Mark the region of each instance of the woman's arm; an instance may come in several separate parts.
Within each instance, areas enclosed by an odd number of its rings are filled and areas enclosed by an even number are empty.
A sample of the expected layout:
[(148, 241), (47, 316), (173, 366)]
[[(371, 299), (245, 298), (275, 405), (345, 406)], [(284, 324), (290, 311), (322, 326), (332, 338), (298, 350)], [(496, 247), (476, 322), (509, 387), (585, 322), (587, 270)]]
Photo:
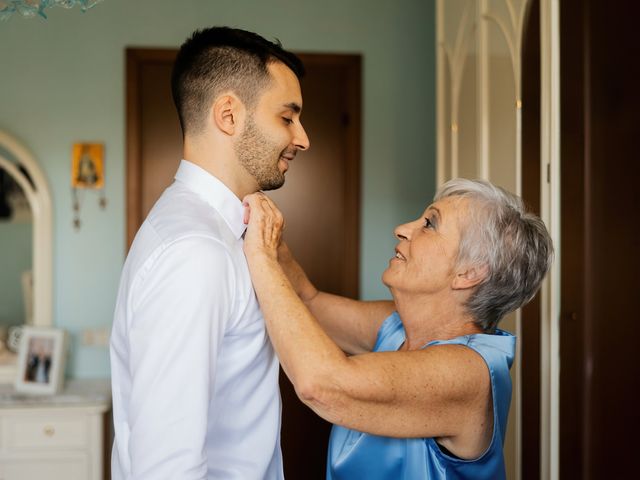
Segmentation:
[(492, 428), (491, 390), (488, 370), (482, 358), (473, 350), (457, 345), (443, 345), (420, 351), (368, 353), (349, 357), (330, 339), (298, 296), (278, 262), (277, 252), (283, 220), (280, 213), (266, 196), (256, 194), (246, 198), (251, 214), (245, 242), (245, 250), (255, 288), (272, 342), (285, 372), (291, 380), (300, 399), (327, 421), (350, 428), (378, 435), (398, 437), (437, 437), (455, 454), (465, 458), (473, 458), (482, 452), (490, 440)]
[(292, 286), (297, 294), (334, 342), (345, 352), (351, 354), (370, 352), (374, 347), (378, 331), (382, 323), (394, 310), (396, 305), (391, 301), (360, 301), (319, 291), (314, 286), (292, 254), (286, 243), (282, 242), (278, 249), (278, 260)]

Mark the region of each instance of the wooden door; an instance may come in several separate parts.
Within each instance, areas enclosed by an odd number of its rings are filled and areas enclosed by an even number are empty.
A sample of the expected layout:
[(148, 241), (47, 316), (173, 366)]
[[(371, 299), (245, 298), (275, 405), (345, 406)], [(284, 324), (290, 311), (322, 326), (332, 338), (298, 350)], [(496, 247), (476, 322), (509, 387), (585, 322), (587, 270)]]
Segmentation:
[[(302, 120), (312, 144), (310, 151), (299, 153), (288, 172), (284, 187), (269, 194), (281, 208), (287, 220), (285, 238), (314, 283), (322, 290), (352, 297), (358, 297), (359, 245), (360, 81), (361, 60), (355, 55), (300, 54), (308, 72), (301, 82), (304, 106)], [(182, 154), (182, 142), (178, 119), (171, 99), (170, 74), (176, 50), (127, 49), (127, 233), (129, 246), (144, 218), (162, 191), (171, 183)], [(318, 417), (298, 400), (290, 383), (282, 373), (280, 379), (283, 408), (281, 440), (284, 460), (285, 476), (289, 479), (321, 479), (325, 477), (326, 453), (330, 425)]]
[(561, 60), (562, 228), (561, 288), (560, 479), (636, 478), (637, 474), (637, 434), (640, 424), (637, 394), (640, 390), (640, 362), (636, 360), (638, 317), (636, 272), (640, 271), (640, 203), (638, 150), (640, 99), (638, 92), (640, 42), (637, 23), (639, 8), (634, 2), (609, 3), (590, 0), (567, 0), (560, 3)]
[[(541, 157), (540, 135), (541, 131), (540, 48), (540, 7), (539, 0), (531, 0), (524, 25), (522, 43), (522, 196), (529, 208), (540, 215), (541, 211), (540, 185)], [(534, 299), (522, 309), (521, 365), (522, 377), (522, 400), (521, 457), (520, 480), (537, 480), (541, 478), (541, 452), (540, 448), (541, 412), (540, 394), (541, 390), (541, 314), (540, 295), (536, 295)]]

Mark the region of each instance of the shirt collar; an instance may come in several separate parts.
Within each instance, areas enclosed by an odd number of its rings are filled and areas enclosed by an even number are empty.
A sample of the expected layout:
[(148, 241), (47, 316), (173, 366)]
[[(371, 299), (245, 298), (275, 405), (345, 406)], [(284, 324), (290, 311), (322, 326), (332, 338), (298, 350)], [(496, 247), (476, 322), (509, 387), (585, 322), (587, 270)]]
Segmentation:
[(183, 183), (216, 210), (223, 218), (237, 239), (241, 238), (247, 228), (243, 221), (244, 209), (242, 203), (234, 193), (220, 180), (199, 166), (195, 164), (183, 159), (180, 164), (175, 176), (175, 179)]

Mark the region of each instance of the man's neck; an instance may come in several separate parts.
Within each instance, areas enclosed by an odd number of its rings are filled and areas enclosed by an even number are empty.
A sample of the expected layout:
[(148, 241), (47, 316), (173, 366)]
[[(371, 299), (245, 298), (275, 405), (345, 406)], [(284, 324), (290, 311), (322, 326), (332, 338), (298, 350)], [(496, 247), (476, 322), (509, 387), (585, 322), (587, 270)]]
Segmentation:
[(204, 144), (185, 140), (183, 155), (184, 159), (200, 167), (215, 177), (223, 183), (241, 200), (247, 195), (255, 192), (259, 190), (259, 186), (255, 180), (239, 163), (232, 148), (213, 145), (202, 145)]

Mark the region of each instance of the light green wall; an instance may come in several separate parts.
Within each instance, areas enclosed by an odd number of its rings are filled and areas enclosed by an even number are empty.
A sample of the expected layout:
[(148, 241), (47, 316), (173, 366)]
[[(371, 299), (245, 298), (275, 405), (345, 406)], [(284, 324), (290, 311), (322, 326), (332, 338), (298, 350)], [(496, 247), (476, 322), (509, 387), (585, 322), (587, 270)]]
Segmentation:
[[(0, 24), (0, 128), (17, 137), (36, 155), (50, 183), (54, 205), (54, 323), (72, 333), (72, 351), (68, 372), (75, 377), (107, 376), (109, 372), (107, 348), (80, 346), (79, 333), (84, 329), (110, 326), (125, 247), (125, 98), (125, 46), (178, 47), (193, 29), (214, 25), (231, 25), (255, 31), (268, 38), (278, 37), (288, 49), (303, 52), (341, 52), (363, 54), (363, 105), (361, 255), (361, 290), (363, 299), (389, 297), (379, 278), (394, 250), (392, 231), (395, 224), (417, 216), (433, 194), (435, 145), (435, 25), (433, 0), (234, 0), (106, 0), (84, 15), (78, 10), (50, 9), (48, 20), (17, 18)], [(82, 230), (75, 232), (72, 225), (72, 199), (69, 184), (70, 149), (74, 141), (103, 141), (106, 145), (106, 210), (99, 210), (97, 194), (86, 191), (81, 200)]]

